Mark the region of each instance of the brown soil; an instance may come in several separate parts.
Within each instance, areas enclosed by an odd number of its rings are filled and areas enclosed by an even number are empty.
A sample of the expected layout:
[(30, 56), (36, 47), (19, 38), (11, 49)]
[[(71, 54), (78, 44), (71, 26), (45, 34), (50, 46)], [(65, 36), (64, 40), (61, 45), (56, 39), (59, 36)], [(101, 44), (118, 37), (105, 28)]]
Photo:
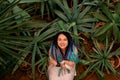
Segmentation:
[[(26, 71), (28, 72), (19, 70), (17, 71), (13, 74), (9, 74), (5, 76), (2, 80), (32, 80), (32, 78), (31, 71)], [(46, 76), (44, 75), (39, 75), (41, 74), (37, 71), (36, 70), (35, 77), (36, 75), (36, 80), (47, 80)]]
[[(0, 80), (32, 80), (31, 72), (27, 71), (28, 72), (24, 71), (21, 71), (19, 68), (19, 70), (14, 73), (16, 74), (11, 75), (13, 74), (9, 74), (7, 75), (2, 79)], [(91, 72), (86, 75), (88, 76), (86, 76), (82, 79), (80, 80), (98, 80), (98, 79), (97, 75), (93, 72)], [(106, 74), (105, 79), (106, 80), (120, 80), (120, 76), (116, 76), (111, 73), (110, 74)], [(46, 76), (44, 74), (41, 76), (40, 77), (40, 73), (36, 70), (36, 80), (47, 80)], [(77, 71), (79, 72), (76, 74), (80, 75), (85, 69), (85, 66), (81, 65), (79, 65), (79, 67)], [(120, 72), (120, 67), (116, 70), (119, 72)], [(74, 77), (76, 78), (78, 76)], [(73, 79), (75, 80), (77, 79)]]
[[(82, 79), (80, 80), (99, 80), (99, 79), (95, 73), (96, 72), (92, 72), (92, 71), (88, 73), (87, 76), (86, 76)], [(110, 73), (109, 74), (105, 74), (105, 80), (120, 80), (120, 75), (116, 76), (114, 74)], [(77, 74), (81, 74), (86, 68), (84, 67), (86, 66), (80, 65), (78, 69), (79, 73)], [(119, 66), (116, 70), (119, 72), (120, 72), (120, 68)]]

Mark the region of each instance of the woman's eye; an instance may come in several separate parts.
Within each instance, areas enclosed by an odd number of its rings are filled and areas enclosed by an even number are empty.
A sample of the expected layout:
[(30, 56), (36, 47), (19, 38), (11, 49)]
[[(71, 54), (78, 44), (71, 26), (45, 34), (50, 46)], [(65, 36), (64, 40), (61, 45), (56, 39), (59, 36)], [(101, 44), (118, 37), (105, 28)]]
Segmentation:
[(61, 41), (61, 39), (58, 39), (58, 41)]
[(67, 39), (64, 39), (64, 41), (67, 41)]
[(64, 39), (58, 38), (58, 41), (67, 41), (67, 39)]

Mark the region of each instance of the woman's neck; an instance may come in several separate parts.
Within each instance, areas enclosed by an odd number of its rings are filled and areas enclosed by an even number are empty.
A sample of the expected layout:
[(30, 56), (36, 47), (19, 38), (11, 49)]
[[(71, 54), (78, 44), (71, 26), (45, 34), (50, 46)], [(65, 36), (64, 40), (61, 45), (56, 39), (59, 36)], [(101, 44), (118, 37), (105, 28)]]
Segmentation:
[(66, 49), (62, 49), (62, 53), (65, 54), (66, 53)]

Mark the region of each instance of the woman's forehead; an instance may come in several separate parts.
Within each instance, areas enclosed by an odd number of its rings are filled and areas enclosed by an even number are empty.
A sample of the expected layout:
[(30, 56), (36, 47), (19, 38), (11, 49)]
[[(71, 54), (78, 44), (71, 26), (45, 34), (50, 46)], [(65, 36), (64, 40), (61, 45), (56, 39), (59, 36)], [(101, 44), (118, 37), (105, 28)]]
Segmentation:
[(58, 37), (59, 38), (68, 38), (63, 34), (59, 34)]

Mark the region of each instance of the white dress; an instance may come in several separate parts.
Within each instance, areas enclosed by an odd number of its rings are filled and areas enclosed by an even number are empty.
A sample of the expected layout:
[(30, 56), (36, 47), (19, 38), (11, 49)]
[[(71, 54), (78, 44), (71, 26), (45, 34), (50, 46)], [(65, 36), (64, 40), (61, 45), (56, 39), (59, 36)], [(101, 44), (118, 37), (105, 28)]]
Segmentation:
[(57, 67), (52, 64), (49, 64), (48, 68), (48, 72), (49, 80), (73, 80), (76, 73), (75, 66), (71, 68), (69, 74), (67, 71), (63, 71), (62, 69), (62, 73), (61, 71), (59, 75), (59, 69), (60, 71), (61, 67)]

